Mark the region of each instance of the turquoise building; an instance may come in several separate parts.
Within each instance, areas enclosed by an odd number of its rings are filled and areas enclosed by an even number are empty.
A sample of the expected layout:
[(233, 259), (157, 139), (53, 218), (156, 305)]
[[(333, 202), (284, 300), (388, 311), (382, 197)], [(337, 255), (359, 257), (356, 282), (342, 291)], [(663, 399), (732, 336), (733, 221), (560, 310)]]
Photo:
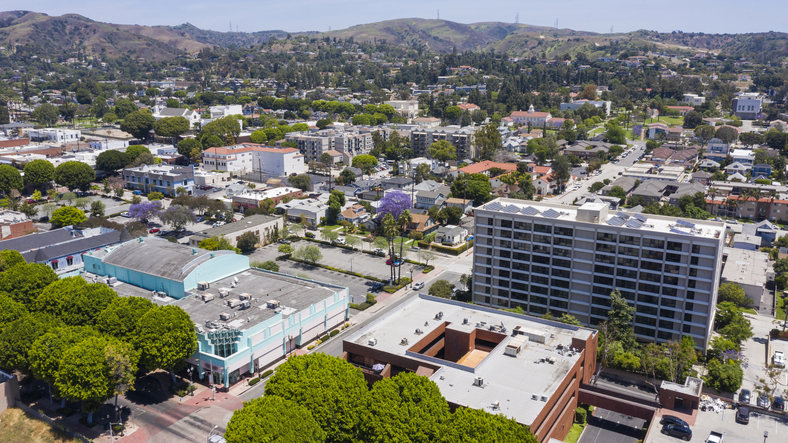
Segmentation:
[(169, 242), (158, 238), (142, 238), (84, 255), (85, 271), (103, 277), (114, 277), (123, 284), (114, 286), (119, 295), (147, 297), (157, 304), (174, 304), (188, 313), (194, 323), (198, 338), (198, 350), (187, 362), (194, 366), (200, 378), (211, 377), (215, 384), (227, 386), (236, 383), (242, 375), (260, 371), (349, 319), (349, 293), (348, 288), (249, 267), (249, 258), (229, 251), (209, 251)]

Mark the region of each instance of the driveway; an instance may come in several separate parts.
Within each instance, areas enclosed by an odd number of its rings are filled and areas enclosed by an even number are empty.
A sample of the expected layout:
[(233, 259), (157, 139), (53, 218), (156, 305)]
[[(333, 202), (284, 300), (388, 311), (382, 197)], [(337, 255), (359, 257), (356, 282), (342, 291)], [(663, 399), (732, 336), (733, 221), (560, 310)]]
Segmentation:
[(577, 443), (633, 443), (638, 441), (642, 436), (642, 428), (645, 423), (644, 420), (599, 408), (596, 408), (593, 414), (589, 417), (587, 425)]

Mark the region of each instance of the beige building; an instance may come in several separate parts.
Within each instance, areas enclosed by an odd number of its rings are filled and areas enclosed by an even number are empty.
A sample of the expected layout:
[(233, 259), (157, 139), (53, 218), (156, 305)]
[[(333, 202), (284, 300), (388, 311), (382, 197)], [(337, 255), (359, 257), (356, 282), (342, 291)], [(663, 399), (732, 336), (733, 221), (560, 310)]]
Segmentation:
[(214, 236), (221, 237), (225, 237), (231, 245), (236, 246), (241, 235), (247, 232), (253, 232), (259, 236), (262, 245), (269, 243), (273, 240), (271, 237), (274, 232), (282, 232), (283, 226), (283, 218), (278, 216), (258, 215), (252, 215), (241, 220), (216, 227), (194, 235), (189, 238), (189, 246), (198, 246), (201, 241)]

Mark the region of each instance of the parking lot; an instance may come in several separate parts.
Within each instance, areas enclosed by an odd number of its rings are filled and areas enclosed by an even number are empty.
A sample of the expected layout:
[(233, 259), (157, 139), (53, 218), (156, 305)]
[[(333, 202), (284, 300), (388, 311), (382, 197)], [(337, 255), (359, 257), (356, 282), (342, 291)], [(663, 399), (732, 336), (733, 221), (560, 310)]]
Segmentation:
[[(768, 443), (785, 442), (788, 434), (788, 420), (783, 416), (775, 416), (763, 414), (752, 411), (749, 424), (735, 423), (735, 410), (727, 409), (719, 413), (711, 411), (698, 411), (695, 423), (691, 428), (693, 432), (692, 441), (703, 442), (708, 438), (710, 431), (723, 433), (723, 443), (737, 443), (764, 442)], [(662, 427), (656, 419), (646, 443), (676, 443), (682, 440), (660, 433)], [(768, 438), (764, 438), (764, 431), (768, 431)], [(669, 414), (669, 410), (664, 413)]]
[(593, 415), (588, 418), (588, 423), (581, 436), (578, 443), (633, 443), (637, 441), (641, 438), (642, 428), (645, 422), (644, 420), (599, 408), (596, 408)]

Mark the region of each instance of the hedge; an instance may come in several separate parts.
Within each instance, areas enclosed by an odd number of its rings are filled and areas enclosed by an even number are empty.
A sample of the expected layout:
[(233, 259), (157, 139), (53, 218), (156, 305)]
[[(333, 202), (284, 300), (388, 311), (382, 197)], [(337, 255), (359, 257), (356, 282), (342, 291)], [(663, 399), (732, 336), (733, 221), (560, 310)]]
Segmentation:
[(406, 286), (411, 283), (411, 279), (407, 277), (403, 277), (401, 278), (400, 279), (400, 284), (395, 286), (386, 286), (382, 289), (386, 292), (392, 294), (396, 292), (400, 289)]
[(333, 337), (339, 334), (339, 330), (332, 330), (329, 334), (330, 337)]
[(262, 380), (258, 377), (252, 379), (250, 379), (248, 383), (251, 386), (253, 386), (261, 381)]
[(259, 378), (262, 379), (264, 379), (270, 376), (275, 371), (271, 370), (267, 370), (261, 374)]
[(459, 255), (464, 252), (468, 250), (473, 244), (473, 240), (471, 240), (462, 245), (458, 247), (450, 247), (441, 245), (434, 243), (428, 243), (424, 241), (420, 241), (419, 244), (420, 247), (427, 248), (438, 251), (453, 255)]
[(575, 412), (575, 422), (579, 424), (585, 424), (587, 421), (587, 410), (581, 407), (578, 407)]

